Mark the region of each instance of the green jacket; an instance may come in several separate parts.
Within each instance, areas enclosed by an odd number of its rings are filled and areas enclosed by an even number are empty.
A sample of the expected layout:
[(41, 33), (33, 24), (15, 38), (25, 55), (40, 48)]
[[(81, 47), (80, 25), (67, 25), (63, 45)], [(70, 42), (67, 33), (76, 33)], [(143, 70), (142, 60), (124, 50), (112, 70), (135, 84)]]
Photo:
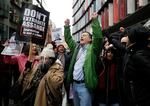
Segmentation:
[[(84, 76), (86, 87), (92, 90), (93, 89), (97, 86), (98, 82), (98, 78), (96, 72), (95, 65), (96, 67), (97, 58), (99, 55), (101, 49), (102, 41), (102, 33), (99, 21), (97, 20), (99, 19), (93, 19), (92, 22), (92, 43), (88, 46), (85, 62), (83, 68), (84, 72)], [(73, 71), (76, 58), (77, 54), (79, 50), (79, 46), (77, 44), (72, 38), (70, 30), (70, 26), (64, 26), (64, 34), (65, 40), (68, 45), (68, 46), (73, 54), (72, 57), (68, 72), (68, 76), (67, 79), (68, 83), (72, 83), (73, 81)]]

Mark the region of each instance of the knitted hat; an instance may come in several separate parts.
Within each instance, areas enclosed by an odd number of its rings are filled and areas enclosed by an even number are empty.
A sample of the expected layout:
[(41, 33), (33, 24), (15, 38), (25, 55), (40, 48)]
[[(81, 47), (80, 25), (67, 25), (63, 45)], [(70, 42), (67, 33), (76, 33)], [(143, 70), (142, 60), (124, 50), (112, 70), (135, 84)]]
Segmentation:
[(130, 41), (130, 42), (135, 43), (145, 43), (143, 42), (147, 41), (148, 37), (149, 39), (150, 34), (150, 30), (145, 27), (142, 26), (142, 25), (138, 25), (134, 27), (133, 27), (129, 30), (128, 31), (128, 37)]
[(55, 53), (54, 53), (52, 44), (48, 44), (42, 51), (40, 55), (40, 56), (47, 57), (55, 57)]

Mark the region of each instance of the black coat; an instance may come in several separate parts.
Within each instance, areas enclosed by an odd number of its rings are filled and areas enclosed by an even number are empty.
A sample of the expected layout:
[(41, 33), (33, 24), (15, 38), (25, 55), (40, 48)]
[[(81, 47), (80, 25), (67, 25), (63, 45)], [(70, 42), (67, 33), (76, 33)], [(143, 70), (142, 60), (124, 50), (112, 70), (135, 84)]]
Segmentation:
[(124, 87), (125, 91), (128, 101), (128, 106), (150, 106), (150, 48), (145, 48), (147, 49), (137, 50), (133, 50), (135, 49), (130, 50), (130, 51), (127, 57), (126, 58), (126, 63), (124, 69)]

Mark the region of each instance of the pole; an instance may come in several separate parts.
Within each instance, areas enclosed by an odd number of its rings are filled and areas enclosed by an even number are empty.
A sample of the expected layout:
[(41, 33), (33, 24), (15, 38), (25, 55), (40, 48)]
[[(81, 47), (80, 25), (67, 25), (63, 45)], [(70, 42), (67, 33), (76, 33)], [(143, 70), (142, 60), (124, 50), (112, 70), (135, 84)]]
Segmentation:
[(32, 60), (32, 42), (30, 38), (29, 46), (30, 44), (29, 53), (28, 59), (29, 61)]
[(37, 2), (41, 7), (41, 8), (45, 10), (45, 9), (42, 4), (42, 0), (41, 1), (41, 2), (38, 0), (36, 0)]

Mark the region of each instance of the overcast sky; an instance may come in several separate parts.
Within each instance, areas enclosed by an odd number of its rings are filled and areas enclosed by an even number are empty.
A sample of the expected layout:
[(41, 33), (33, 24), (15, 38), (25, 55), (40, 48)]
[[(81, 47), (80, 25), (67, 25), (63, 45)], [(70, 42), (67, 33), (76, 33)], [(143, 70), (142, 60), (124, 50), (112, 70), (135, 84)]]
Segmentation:
[[(42, 3), (45, 9), (50, 12), (50, 18), (56, 25), (56, 27), (63, 27), (64, 23), (64, 21), (66, 18), (70, 18), (68, 19), (73, 20), (71, 19), (72, 15), (72, 0), (43, 0), (43, 1)], [(35, 1), (37, 0), (33, 0), (34, 3), (36, 3)], [(40, 1), (42, 0), (38, 0)]]

